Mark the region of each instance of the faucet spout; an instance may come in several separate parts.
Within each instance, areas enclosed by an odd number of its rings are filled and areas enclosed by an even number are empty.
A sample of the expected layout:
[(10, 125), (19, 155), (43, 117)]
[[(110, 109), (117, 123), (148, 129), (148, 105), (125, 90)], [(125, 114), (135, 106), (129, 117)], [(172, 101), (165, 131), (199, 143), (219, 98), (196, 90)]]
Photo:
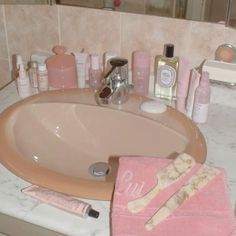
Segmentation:
[(96, 92), (95, 97), (97, 103), (106, 105), (110, 103), (119, 104), (125, 103), (128, 99), (129, 95), (128, 74), (128, 63), (127, 59), (117, 58), (111, 58), (109, 62), (111, 66), (111, 68), (104, 77), (104, 85)]

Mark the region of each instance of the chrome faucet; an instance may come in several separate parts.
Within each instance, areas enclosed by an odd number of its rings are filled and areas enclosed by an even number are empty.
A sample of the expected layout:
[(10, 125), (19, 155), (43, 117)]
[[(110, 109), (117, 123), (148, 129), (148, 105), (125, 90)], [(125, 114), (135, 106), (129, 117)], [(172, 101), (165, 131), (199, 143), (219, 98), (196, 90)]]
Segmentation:
[(103, 85), (101, 87), (95, 94), (95, 98), (98, 104), (111, 104), (109, 103), (117, 104), (121, 104), (125, 103), (128, 99), (129, 95), (128, 72), (128, 61), (127, 59), (119, 58), (113, 58), (109, 60), (109, 63), (111, 67), (104, 77), (103, 81)]

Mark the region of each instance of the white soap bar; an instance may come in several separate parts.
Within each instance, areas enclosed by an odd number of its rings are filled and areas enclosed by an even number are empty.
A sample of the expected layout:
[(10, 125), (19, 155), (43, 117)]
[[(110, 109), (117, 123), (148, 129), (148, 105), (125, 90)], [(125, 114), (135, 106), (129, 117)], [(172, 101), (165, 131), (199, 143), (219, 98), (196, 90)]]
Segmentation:
[(164, 104), (160, 102), (156, 101), (145, 101), (147, 102), (143, 102), (140, 107), (142, 111), (149, 113), (162, 113), (166, 111), (167, 110), (167, 106)]
[(227, 83), (236, 83), (236, 64), (232, 63), (228, 63), (220, 61), (212, 60), (206, 60), (206, 61), (203, 66), (203, 69), (201, 70), (208, 72), (209, 74), (210, 80), (217, 81), (219, 81)]

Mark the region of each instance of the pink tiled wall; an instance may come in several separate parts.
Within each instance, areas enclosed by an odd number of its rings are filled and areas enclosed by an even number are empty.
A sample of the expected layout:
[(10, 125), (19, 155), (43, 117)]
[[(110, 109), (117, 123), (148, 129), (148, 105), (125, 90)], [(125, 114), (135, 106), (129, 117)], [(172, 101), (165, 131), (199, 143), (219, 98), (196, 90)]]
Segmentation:
[(154, 16), (148, 16), (82, 8), (65, 6), (55, 6), (0, 5), (0, 86), (10, 80), (10, 76), (11, 58), (13, 54), (19, 54), (23, 55), (24, 60), (28, 61), (32, 51), (50, 51), (54, 44), (62, 44), (66, 46), (69, 51), (78, 51), (86, 47), (90, 52), (102, 55), (106, 51), (110, 50), (117, 51), (121, 55), (129, 59), (133, 50), (147, 48), (151, 53), (153, 62), (155, 55), (162, 53), (164, 44), (170, 42), (174, 43), (176, 47), (176, 55), (180, 56), (184, 56), (190, 59), (193, 66), (197, 66), (205, 59), (214, 57), (214, 52), (218, 45), (225, 43), (231, 43), (236, 46), (236, 30), (224, 27), (223, 25), (217, 24), (178, 20)]

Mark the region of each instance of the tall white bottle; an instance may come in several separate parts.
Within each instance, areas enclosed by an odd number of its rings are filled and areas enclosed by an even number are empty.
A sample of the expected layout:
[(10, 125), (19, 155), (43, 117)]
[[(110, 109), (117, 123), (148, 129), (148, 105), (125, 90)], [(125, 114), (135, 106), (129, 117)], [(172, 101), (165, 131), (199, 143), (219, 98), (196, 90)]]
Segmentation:
[(195, 94), (193, 112), (193, 121), (196, 123), (206, 123), (208, 118), (208, 113), (210, 101), (210, 88), (209, 73), (203, 71), (202, 74), (200, 82), (200, 84), (196, 90)]
[(19, 66), (19, 70), (17, 79), (17, 83), (18, 93), (21, 98), (25, 98), (31, 95), (31, 87), (29, 77), (25, 70), (24, 65), (21, 63)]

